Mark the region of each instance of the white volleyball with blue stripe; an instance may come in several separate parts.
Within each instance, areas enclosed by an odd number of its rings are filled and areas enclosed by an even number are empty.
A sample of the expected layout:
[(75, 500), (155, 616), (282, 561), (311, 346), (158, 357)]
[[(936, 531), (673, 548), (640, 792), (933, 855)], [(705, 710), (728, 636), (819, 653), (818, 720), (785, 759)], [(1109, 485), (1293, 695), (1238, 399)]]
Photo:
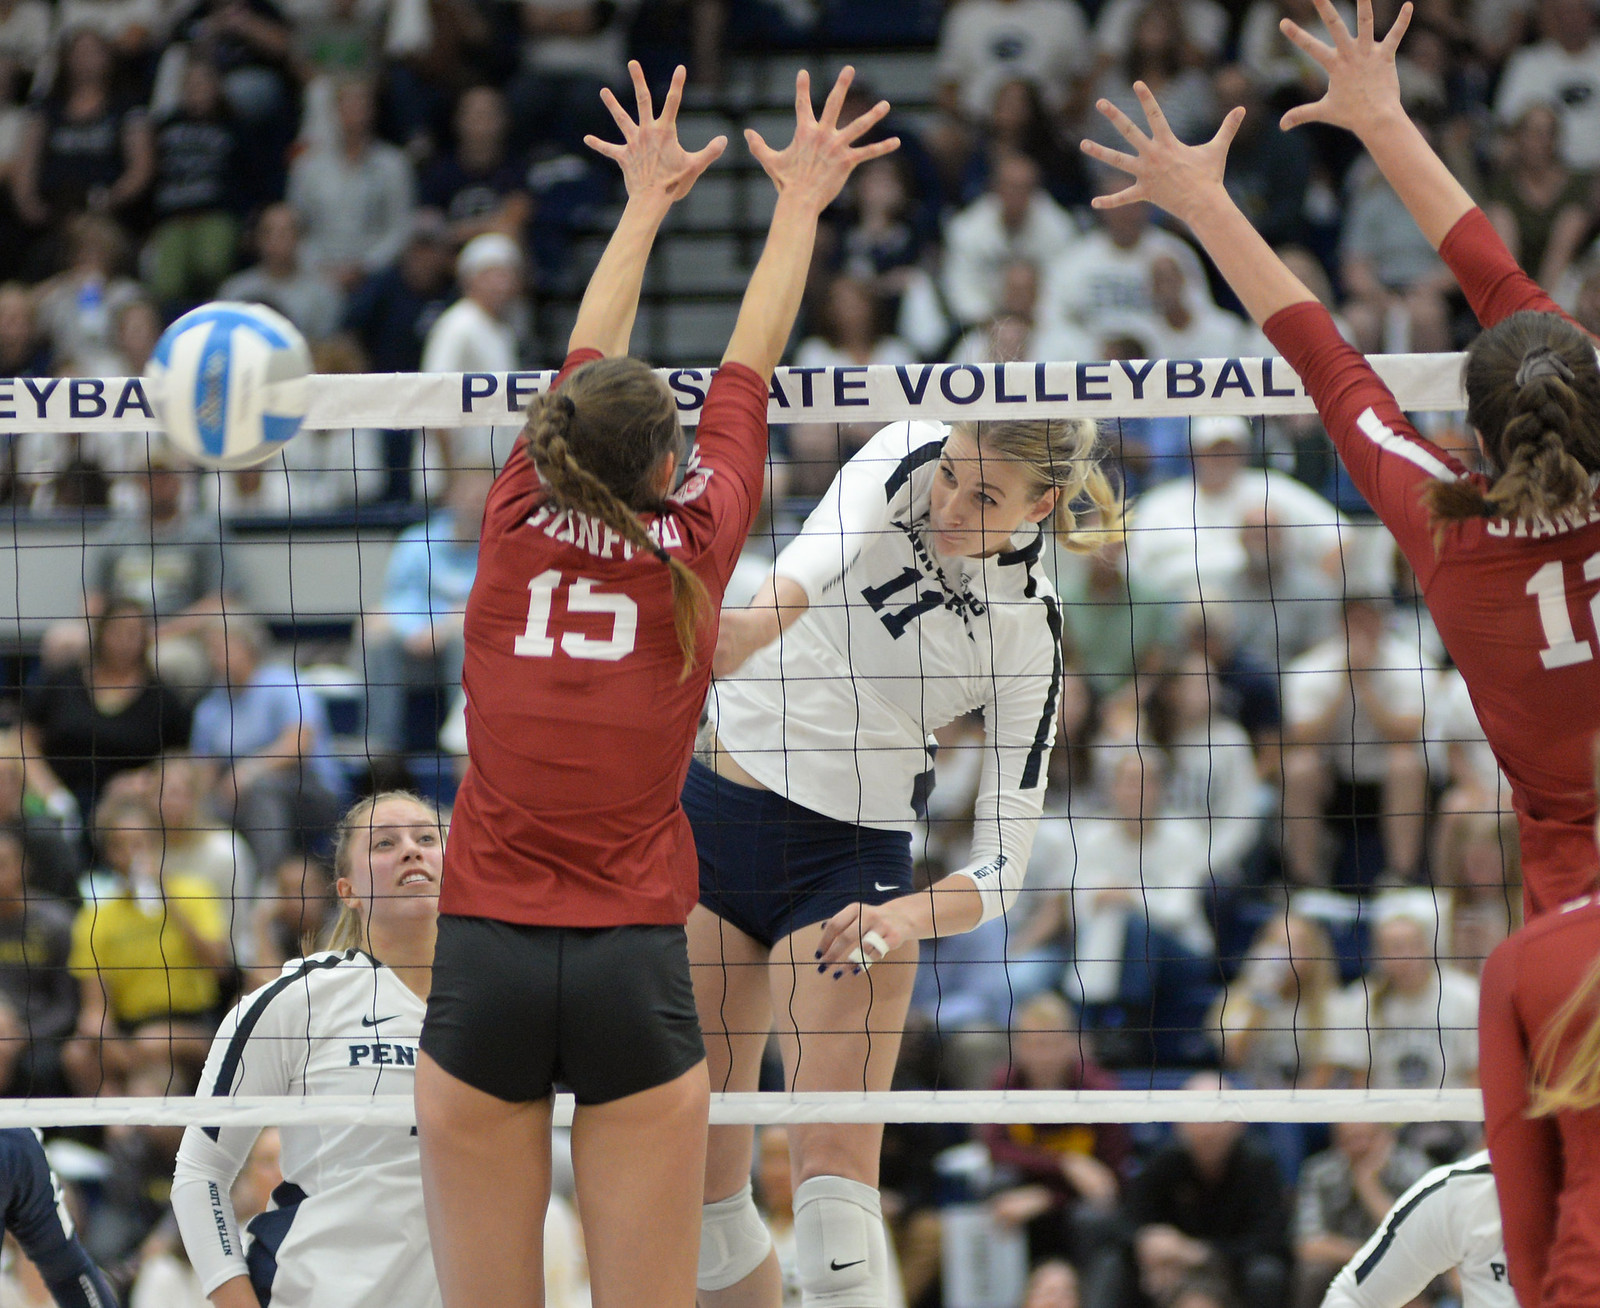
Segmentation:
[(299, 430), (307, 410), (311, 357), (305, 338), (286, 317), (262, 305), (237, 302), (214, 302), (199, 307), (174, 320), (159, 340), (145, 373), (150, 399), (172, 445), (205, 467), (224, 469), (246, 468), (272, 458)]

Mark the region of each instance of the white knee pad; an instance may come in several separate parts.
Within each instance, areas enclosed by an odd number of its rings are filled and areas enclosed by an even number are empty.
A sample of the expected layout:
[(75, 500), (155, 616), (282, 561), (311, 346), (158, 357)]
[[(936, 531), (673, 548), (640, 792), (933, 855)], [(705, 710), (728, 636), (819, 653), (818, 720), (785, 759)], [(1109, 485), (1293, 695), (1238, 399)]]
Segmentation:
[(719, 1291), (738, 1284), (760, 1266), (773, 1246), (771, 1235), (754, 1204), (751, 1184), (747, 1181), (742, 1189), (726, 1199), (703, 1205), (697, 1288), (703, 1291)]
[(879, 1193), (870, 1186), (838, 1176), (818, 1176), (803, 1182), (794, 1193), (794, 1210), (798, 1265), (803, 1308), (888, 1308), (889, 1261)]

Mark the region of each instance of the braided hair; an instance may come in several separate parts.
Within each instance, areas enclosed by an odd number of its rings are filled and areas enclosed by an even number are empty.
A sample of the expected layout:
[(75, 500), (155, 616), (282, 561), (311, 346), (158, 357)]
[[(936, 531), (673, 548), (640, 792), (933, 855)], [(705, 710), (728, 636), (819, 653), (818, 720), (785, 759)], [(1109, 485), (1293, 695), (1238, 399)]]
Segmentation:
[(529, 457), (547, 485), (551, 500), (559, 506), (599, 520), (635, 549), (654, 555), (669, 571), (672, 586), (675, 630), (683, 658), (683, 678), (694, 668), (698, 636), (710, 613), (710, 593), (690, 568), (651, 537), (638, 512), (665, 513), (667, 506), (654, 484), (666, 454), (683, 457), (686, 444), (673, 398), (646, 364), (628, 357), (613, 357), (584, 364), (568, 376), (559, 390), (543, 393), (532, 402), (523, 436)]
[(1482, 333), (1468, 350), (1463, 375), (1468, 400), (1467, 419), (1481, 436), (1485, 453), (1498, 475), (1487, 490), (1465, 480), (1432, 482), (1424, 491), (1424, 500), (1437, 529), (1469, 518), (1494, 517), (1556, 519), (1590, 509), (1594, 495), (1592, 474), (1600, 471), (1600, 375), (1593, 341), (1573, 324), (1553, 313), (1518, 312)]

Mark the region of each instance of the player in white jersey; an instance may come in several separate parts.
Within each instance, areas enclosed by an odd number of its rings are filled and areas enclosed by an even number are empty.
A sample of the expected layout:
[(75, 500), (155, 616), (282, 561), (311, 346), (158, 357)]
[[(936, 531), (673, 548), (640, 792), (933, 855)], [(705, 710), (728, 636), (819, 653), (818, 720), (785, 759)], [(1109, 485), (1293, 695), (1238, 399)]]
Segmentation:
[(1461, 1279), (1462, 1308), (1517, 1308), (1509, 1279), (1498, 1200), (1486, 1150), (1428, 1173), (1398, 1199), (1375, 1233), (1336, 1277), (1323, 1300), (1322, 1308), (1406, 1308), (1436, 1277), (1456, 1269)]
[[(326, 951), (288, 962), (277, 980), (244, 998), (220, 1027), (206, 1066), (198, 1100), (245, 1095), (413, 1095), (417, 1047), (431, 975), (444, 841), (439, 813), (430, 804), (405, 792), (388, 792), (354, 805), (340, 825), (335, 865), (343, 910)], [(191, 1263), (216, 1308), (438, 1308), (441, 1302), (425, 1220), (417, 1132), (405, 1127), (283, 1125), (280, 1129), (283, 1182), (273, 1193), (271, 1205), (240, 1234), (229, 1191), (261, 1127), (188, 1127), (179, 1152), (171, 1198)]]
[[(1064, 543), (1092, 549), (1113, 533), (1077, 534), (1071, 505), (1088, 497), (1109, 529), (1120, 524), (1121, 504), (1099, 468), (1092, 422), (1019, 420), (981, 424), (897, 423), (877, 433), (842, 470), (749, 608), (723, 612), (707, 732), (683, 793), (701, 864), (701, 901), (689, 923), (690, 952), (713, 1089), (753, 1090), (775, 1013), (790, 1087), (797, 1090), (888, 1090), (923, 938), (965, 932), (1002, 914), (1020, 887), (1041, 808), (1063, 677), (1059, 604), (1040, 563), (1052, 519)], [(881, 1126), (797, 1125), (790, 1129), (800, 1281), (805, 1308), (881, 1308), (889, 1302), (889, 1265), (877, 1187)], [(710, 1132), (699, 1282), (702, 1306), (777, 1308), (780, 1278), (770, 1239), (750, 1200), (750, 1129), (724, 1126)], [(912, 891), (910, 829), (932, 780), (929, 734), (976, 709), (987, 727), (970, 862), (923, 891)]]

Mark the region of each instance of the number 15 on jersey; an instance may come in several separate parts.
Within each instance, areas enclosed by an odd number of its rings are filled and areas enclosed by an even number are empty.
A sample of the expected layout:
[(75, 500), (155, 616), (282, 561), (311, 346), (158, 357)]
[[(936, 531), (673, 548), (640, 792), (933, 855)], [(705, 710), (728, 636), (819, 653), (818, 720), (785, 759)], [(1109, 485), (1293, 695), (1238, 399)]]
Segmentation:
[[(525, 631), (514, 640), (514, 654), (524, 658), (554, 657), (558, 648), (571, 659), (617, 661), (634, 651), (639, 615), (635, 601), (625, 594), (597, 592), (594, 580), (578, 576), (564, 582), (559, 570), (546, 570), (529, 581), (530, 600)], [(610, 638), (602, 639), (574, 629), (552, 635), (553, 596), (564, 588), (566, 614), (606, 614), (613, 618)]]

